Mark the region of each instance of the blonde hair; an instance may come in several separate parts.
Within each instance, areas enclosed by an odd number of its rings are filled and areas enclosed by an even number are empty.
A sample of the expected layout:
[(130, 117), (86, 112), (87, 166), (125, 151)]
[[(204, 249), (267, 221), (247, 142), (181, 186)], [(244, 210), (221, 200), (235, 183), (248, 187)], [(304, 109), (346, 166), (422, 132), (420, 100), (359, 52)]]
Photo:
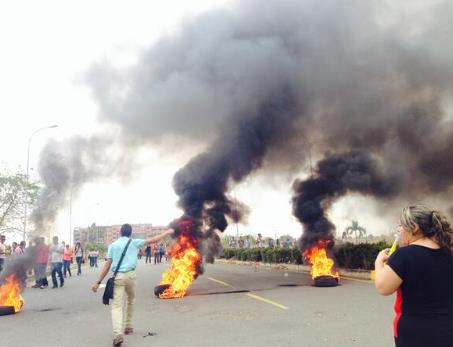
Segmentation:
[(438, 211), (434, 210), (422, 205), (412, 205), (404, 208), (401, 215), (400, 220), (401, 225), (411, 230), (418, 224), (421, 233), (426, 237), (431, 238), (438, 243), (440, 247), (448, 249), (449, 251), (453, 253), (453, 231), (450, 224), (444, 215)]

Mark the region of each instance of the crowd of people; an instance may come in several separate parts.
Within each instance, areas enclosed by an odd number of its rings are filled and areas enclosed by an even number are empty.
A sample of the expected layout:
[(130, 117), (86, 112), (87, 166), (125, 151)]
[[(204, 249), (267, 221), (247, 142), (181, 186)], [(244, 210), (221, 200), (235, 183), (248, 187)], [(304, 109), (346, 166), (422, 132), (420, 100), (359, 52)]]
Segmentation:
[(77, 242), (73, 247), (65, 242), (60, 242), (57, 236), (53, 237), (51, 243), (47, 244), (44, 237), (37, 237), (32, 240), (27, 247), (24, 241), (19, 243), (13, 242), (9, 246), (6, 242), (6, 235), (0, 235), (0, 272), (4, 270), (8, 258), (17, 255), (25, 254), (28, 249), (33, 249), (34, 262), (31, 270), (27, 275), (35, 277), (35, 284), (31, 287), (44, 289), (49, 286), (48, 277), (50, 275), (52, 282), (52, 288), (64, 287), (64, 278), (72, 277), (71, 266), (75, 262), (77, 265), (77, 274), (79, 277), (82, 273), (82, 264), (88, 261), (91, 267), (98, 267), (99, 250), (91, 250), (86, 254), (81, 243)]
[(11, 244), (11, 248), (6, 245), (6, 236), (4, 235), (0, 235), (0, 272), (2, 271), (5, 265), (7, 255), (18, 254), (23, 254), (25, 253), (26, 243), (23, 241), (19, 242), (21, 243), (14, 242)]
[(162, 263), (162, 260), (165, 256), (165, 260), (167, 263), (169, 254), (168, 253), (169, 249), (169, 245), (168, 244), (160, 243), (159, 244), (155, 243), (154, 244), (150, 244), (145, 247), (143, 250), (141, 247), (138, 251), (138, 259), (141, 259), (145, 254), (145, 263), (152, 263), (152, 259), (154, 259), (154, 264), (158, 264)]
[(229, 240), (228, 245), (231, 248), (247, 249), (250, 248), (263, 248), (267, 247), (272, 248), (290, 248), (297, 247), (297, 240), (288, 238), (284, 239), (278, 238), (274, 239), (270, 237), (264, 238), (260, 232), (255, 239), (250, 237), (243, 237), (241, 236), (238, 238), (233, 237)]
[[(37, 237), (32, 240), (26, 248), (25, 240), (19, 243), (15, 242), (7, 244), (5, 235), (0, 235), (0, 272), (4, 269), (8, 258), (15, 255), (25, 254), (27, 248), (34, 248), (34, 265), (27, 275), (35, 277), (35, 284), (31, 287), (44, 289), (49, 286), (48, 278), (50, 274), (53, 289), (64, 286), (64, 280), (72, 275), (71, 267), (75, 262), (76, 266), (76, 276), (82, 275), (82, 265), (87, 262), (90, 267), (98, 268), (99, 250), (93, 249), (85, 252), (83, 245), (79, 242), (72, 246), (64, 242), (60, 242), (57, 236), (53, 237), (51, 243), (47, 244), (44, 237)], [(138, 260), (145, 254), (145, 263), (161, 264), (163, 260), (168, 261), (169, 253), (168, 255), (169, 245), (165, 243), (154, 243), (138, 249)]]

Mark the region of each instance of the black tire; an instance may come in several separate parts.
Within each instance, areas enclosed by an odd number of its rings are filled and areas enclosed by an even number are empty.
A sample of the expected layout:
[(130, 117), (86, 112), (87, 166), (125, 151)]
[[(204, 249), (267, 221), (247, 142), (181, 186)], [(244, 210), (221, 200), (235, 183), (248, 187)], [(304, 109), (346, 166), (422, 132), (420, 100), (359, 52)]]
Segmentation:
[(0, 316), (10, 315), (15, 313), (14, 307), (12, 306), (0, 306)]
[(319, 276), (314, 279), (314, 286), (319, 287), (334, 287), (338, 286), (338, 279), (332, 276), (328, 276), (322, 275), (323, 276)]
[(156, 297), (160, 297), (158, 296), (164, 292), (164, 291), (170, 287), (170, 285), (169, 284), (165, 284), (163, 285), (159, 285), (154, 288), (154, 293)]

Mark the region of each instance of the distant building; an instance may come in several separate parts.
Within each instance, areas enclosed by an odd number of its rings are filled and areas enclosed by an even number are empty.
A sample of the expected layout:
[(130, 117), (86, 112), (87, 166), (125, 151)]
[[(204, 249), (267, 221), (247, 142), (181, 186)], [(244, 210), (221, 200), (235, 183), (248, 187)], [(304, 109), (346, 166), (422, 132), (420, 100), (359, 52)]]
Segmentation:
[(88, 228), (84, 228), (76, 227), (73, 231), (73, 240), (74, 244), (78, 242), (85, 243), (89, 242), (88, 241)]
[[(121, 225), (99, 226), (93, 223), (90, 227), (84, 228), (76, 227), (73, 231), (73, 237), (74, 243), (79, 242), (84, 243), (108, 245), (117, 239), (120, 235)], [(132, 231), (133, 229), (132, 237), (142, 239), (151, 238), (169, 229), (165, 226), (154, 226), (151, 224), (132, 224)]]

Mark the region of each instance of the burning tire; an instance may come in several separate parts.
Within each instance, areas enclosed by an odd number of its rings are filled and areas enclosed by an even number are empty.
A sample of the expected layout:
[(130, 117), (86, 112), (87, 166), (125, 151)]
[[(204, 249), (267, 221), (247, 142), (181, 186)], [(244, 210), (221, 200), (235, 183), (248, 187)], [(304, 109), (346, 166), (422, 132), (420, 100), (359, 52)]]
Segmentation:
[(154, 288), (154, 295), (157, 297), (159, 297), (166, 289), (170, 288), (170, 285), (168, 284), (162, 284), (164, 285), (159, 285)]
[(0, 306), (0, 316), (10, 315), (15, 313), (15, 311), (14, 306)]
[(338, 286), (338, 278), (331, 276), (319, 276), (315, 278), (314, 279), (314, 286), (319, 287), (333, 287)]
[(0, 316), (9, 315), (13, 314), (20, 311), (23, 306), (24, 301), (21, 295), (21, 283), (19, 279), (14, 275), (8, 275), (5, 279), (0, 285)]

